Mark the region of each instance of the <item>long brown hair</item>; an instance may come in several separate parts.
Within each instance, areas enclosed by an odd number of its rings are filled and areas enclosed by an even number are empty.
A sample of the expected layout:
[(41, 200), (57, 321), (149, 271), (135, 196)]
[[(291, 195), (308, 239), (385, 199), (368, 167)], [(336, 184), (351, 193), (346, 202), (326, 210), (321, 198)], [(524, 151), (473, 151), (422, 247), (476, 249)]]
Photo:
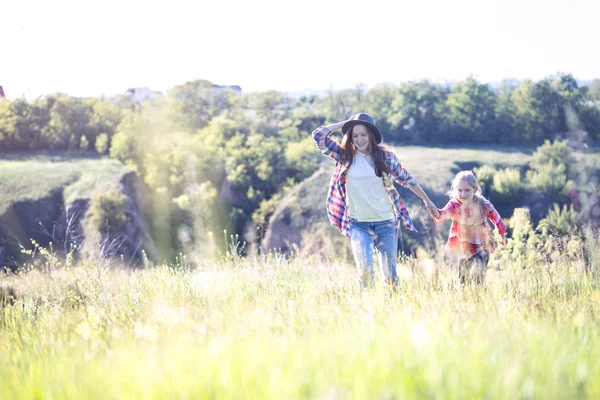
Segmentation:
[[(364, 125), (369, 135), (369, 146), (368, 151), (374, 161), (375, 167), (375, 172), (376, 176), (381, 177), (384, 172), (389, 174), (390, 171), (385, 162), (385, 152), (383, 146), (375, 143), (375, 137), (373, 132), (369, 126)], [(342, 140), (341, 145), (342, 149), (341, 162), (348, 165), (351, 165), (354, 159), (354, 154), (358, 151), (353, 144), (352, 134), (353, 126), (347, 130), (347, 131)]]

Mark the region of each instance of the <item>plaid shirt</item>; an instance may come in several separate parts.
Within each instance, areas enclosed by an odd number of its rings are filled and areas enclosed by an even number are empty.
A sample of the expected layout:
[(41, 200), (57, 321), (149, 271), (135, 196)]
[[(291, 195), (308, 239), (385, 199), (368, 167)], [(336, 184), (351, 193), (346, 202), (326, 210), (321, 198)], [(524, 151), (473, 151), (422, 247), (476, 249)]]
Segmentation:
[[(340, 145), (329, 136), (333, 133), (325, 127), (321, 126), (313, 131), (312, 135), (319, 150), (325, 155), (333, 159), (336, 163), (331, 179), (328, 192), (326, 207), (329, 219), (332, 225), (336, 226), (343, 235), (350, 236), (349, 227), (350, 220), (346, 207), (346, 177), (349, 165), (342, 165), (341, 159), (342, 149)], [(384, 186), (387, 191), (393, 208), (399, 235), (402, 221), (407, 231), (417, 232), (403, 201), (395, 187), (392, 180), (406, 188), (412, 187), (418, 182), (407, 170), (402, 167), (397, 157), (392, 151), (385, 150), (385, 162), (390, 170), (390, 175), (384, 173), (382, 178)]]
[[(471, 257), (484, 250), (494, 253), (495, 247), (492, 233), (488, 219), (496, 226), (498, 232), (502, 237), (506, 232), (506, 226), (498, 213), (492, 204), (485, 198), (479, 196), (478, 201), (473, 202), (468, 206), (456, 198), (452, 198), (440, 211), (440, 218), (434, 218), (435, 223), (439, 224), (448, 219), (453, 219), (448, 240), (445, 249), (455, 251), (461, 259), (466, 259)], [(478, 210), (480, 214), (475, 214)]]

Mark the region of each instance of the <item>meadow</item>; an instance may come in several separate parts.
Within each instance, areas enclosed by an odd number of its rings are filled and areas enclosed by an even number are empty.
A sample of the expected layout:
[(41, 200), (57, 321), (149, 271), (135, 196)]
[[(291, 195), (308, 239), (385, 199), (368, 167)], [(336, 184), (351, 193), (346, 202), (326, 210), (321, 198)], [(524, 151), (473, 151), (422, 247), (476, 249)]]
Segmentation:
[[(310, 254), (242, 254), (240, 243), (232, 240), (227, 251), (214, 251), (214, 257), (180, 256), (177, 262), (132, 269), (120, 265), (58, 258), (50, 251), (39, 248), (36, 259), (15, 273), (2, 274), (0, 283), (0, 399), (195, 399), (199, 398), (450, 399), (555, 399), (600, 398), (600, 332), (600, 247), (597, 238), (588, 238), (586, 251), (554, 251), (545, 257), (531, 257), (525, 246), (511, 246), (512, 252), (491, 261), (485, 286), (458, 285), (454, 261), (430, 246), (440, 246), (447, 224), (432, 231), (432, 245), (398, 261), (401, 284), (393, 290), (377, 279), (374, 289), (359, 293), (352, 260), (346, 256), (334, 260), (329, 254), (347, 254), (339, 245)], [(67, 202), (90, 194), (100, 183), (120, 177), (126, 169), (116, 161), (105, 159), (72, 159), (61, 154), (0, 160), (0, 188), (6, 187), (0, 209), (17, 201), (40, 198), (61, 187)], [(491, 149), (402, 147), (394, 148), (403, 164), (442, 206), (448, 184), (457, 171), (485, 165), (523, 169), (532, 158), (533, 149)], [(403, 190), (412, 215), (422, 227), (430, 218), (412, 193)], [(310, 208), (323, 207), (325, 183), (298, 202)], [(325, 225), (322, 231), (337, 237), (345, 250), (349, 243), (331, 227)], [(326, 224), (324, 215), (310, 224)]]
[(454, 399), (475, 398), (498, 399), (534, 398), (553, 399), (600, 398), (600, 335), (598, 329), (600, 310), (599, 253), (596, 246), (585, 270), (583, 261), (564, 257), (533, 265), (492, 263), (485, 287), (457, 285), (454, 265), (419, 252), (418, 257), (402, 258), (398, 269), (403, 281), (395, 291), (378, 280), (373, 290), (359, 293), (352, 263), (304, 254), (288, 258), (275, 254), (240, 257), (235, 248), (224, 258), (201, 261), (192, 269), (182, 257), (178, 263), (132, 270), (83, 264), (69, 268), (50, 258), (44, 268), (3, 276), (4, 293), (12, 287), (17, 300), (3, 297), (0, 312), (0, 399), (88, 399), (309, 398)]
[(0, 154), (0, 209), (0, 215), (16, 202), (35, 201), (48, 196), (57, 191), (62, 192), (66, 205), (70, 206), (72, 202), (79, 198), (89, 198), (95, 190), (107, 182), (117, 181), (122, 175), (132, 170), (118, 161), (104, 158), (90, 156), (89, 152), (79, 152), (74, 155), (66, 152), (48, 152), (27, 154), (29, 153)]

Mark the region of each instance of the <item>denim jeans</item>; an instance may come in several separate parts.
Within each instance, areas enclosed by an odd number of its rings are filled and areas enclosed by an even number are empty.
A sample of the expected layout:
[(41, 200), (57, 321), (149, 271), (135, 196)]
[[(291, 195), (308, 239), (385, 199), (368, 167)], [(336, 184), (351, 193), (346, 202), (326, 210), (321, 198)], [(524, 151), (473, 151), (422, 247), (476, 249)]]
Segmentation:
[(459, 281), (462, 285), (469, 280), (478, 284), (485, 284), (485, 275), (490, 257), (490, 252), (483, 250), (468, 259), (459, 259), (458, 264), (458, 275)]
[(359, 222), (354, 219), (350, 219), (350, 237), (352, 250), (357, 269), (359, 286), (361, 290), (366, 287), (371, 286), (374, 278), (373, 253), (374, 248), (377, 250), (379, 263), (385, 282), (389, 284), (397, 283), (398, 279), (397, 275), (396, 266), (398, 242), (398, 235), (396, 221), (393, 219), (385, 221), (371, 222)]

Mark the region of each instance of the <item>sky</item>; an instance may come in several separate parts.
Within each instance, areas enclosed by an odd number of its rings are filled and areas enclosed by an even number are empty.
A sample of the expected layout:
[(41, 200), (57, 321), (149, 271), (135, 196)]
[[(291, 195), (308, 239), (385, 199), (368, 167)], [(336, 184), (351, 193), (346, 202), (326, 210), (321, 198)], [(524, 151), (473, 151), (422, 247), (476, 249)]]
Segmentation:
[(499, 82), (505, 79), (542, 79), (560, 72), (571, 73), (578, 80), (600, 79), (600, 0), (372, 0), (366, 1), (310, 0), (296, 1), (274, 0), (198, 0), (194, 1), (112, 0), (0, 0), (0, 83), (9, 99), (23, 97), (31, 99), (58, 92), (78, 97), (115, 95), (134, 87), (145, 87), (163, 92), (187, 81), (202, 79), (221, 85), (240, 85), (244, 92), (275, 90), (286, 92), (318, 92), (351, 88), (361, 84), (367, 87), (425, 79), (440, 83), (457, 82), (472, 74), (479, 82)]

